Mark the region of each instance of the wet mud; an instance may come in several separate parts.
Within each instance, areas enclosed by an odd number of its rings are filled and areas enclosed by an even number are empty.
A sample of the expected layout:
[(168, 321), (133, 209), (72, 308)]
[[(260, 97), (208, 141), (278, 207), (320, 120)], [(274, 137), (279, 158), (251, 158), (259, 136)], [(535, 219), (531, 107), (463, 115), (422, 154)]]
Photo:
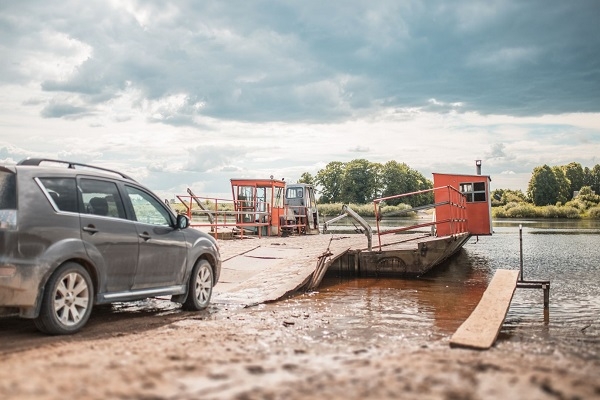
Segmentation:
[[(88, 325), (79, 335), (50, 337), (38, 334), (30, 321), (11, 318), (0, 319), (0, 389), (3, 399), (61, 399), (67, 397), (94, 399), (118, 398), (181, 399), (296, 399), (313, 398), (344, 399), (373, 398), (466, 399), (489, 398), (600, 398), (600, 385), (597, 381), (600, 363), (545, 349), (502, 340), (491, 350), (483, 352), (449, 348), (444, 332), (452, 327), (419, 320), (419, 310), (414, 309), (414, 322), (392, 310), (381, 309), (371, 303), (371, 311), (365, 311), (364, 301), (377, 301), (377, 296), (338, 307), (328, 299), (338, 284), (332, 284), (331, 288), (249, 308), (220, 304), (199, 313), (184, 312), (175, 304), (163, 298), (96, 308)], [(371, 284), (370, 291), (387, 290), (385, 286)]]

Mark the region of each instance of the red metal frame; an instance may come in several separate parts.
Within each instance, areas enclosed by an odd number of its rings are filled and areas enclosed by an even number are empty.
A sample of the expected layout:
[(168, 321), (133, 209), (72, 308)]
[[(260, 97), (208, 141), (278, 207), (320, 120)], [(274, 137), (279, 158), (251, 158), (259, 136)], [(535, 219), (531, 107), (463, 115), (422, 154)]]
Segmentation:
[[(259, 227), (270, 226), (270, 222), (271, 211), (267, 203), (265, 206), (266, 212), (251, 211), (253, 212), (240, 211), (240, 206), (235, 204), (236, 201), (225, 199), (202, 197), (191, 195), (175, 195), (186, 208), (186, 214), (190, 221), (190, 226), (195, 227), (210, 227), (215, 236), (218, 237), (218, 228), (228, 228), (241, 227), (240, 236), (243, 236), (243, 227), (256, 227), (258, 234), (261, 238), (261, 231)], [(207, 200), (214, 204), (214, 209), (208, 210), (194, 209), (195, 212), (206, 214), (211, 214), (214, 218), (214, 222), (200, 223), (194, 223), (192, 211), (195, 201), (203, 202)], [(239, 216), (248, 214), (257, 215), (268, 215), (267, 222), (239, 222)], [(234, 211), (219, 210), (219, 204), (230, 203), (234, 204)]]
[[(381, 250), (381, 235), (396, 233), (429, 226), (434, 226), (437, 232), (438, 225), (448, 224), (450, 228), (450, 235), (467, 232), (467, 224), (466, 197), (458, 190), (451, 186), (442, 186), (436, 188), (418, 191), (375, 199), (374, 204), (378, 238), (380, 250)], [(434, 208), (436, 210), (443, 210), (445, 215), (449, 215), (448, 217), (441, 220), (434, 219), (432, 222), (416, 224), (410, 226), (382, 231), (379, 222), (382, 216), (380, 212), (379, 204), (383, 201), (407, 197), (432, 192), (433, 192), (436, 203), (404, 210), (407, 212)]]

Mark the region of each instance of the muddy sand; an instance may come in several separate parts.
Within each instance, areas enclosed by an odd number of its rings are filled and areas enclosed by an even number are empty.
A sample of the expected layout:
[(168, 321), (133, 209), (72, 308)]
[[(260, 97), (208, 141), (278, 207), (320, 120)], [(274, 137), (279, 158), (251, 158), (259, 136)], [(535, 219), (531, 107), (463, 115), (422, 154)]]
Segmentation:
[(50, 337), (37, 333), (31, 321), (11, 317), (0, 319), (0, 399), (356, 399), (600, 399), (600, 360), (587, 358), (546, 345), (500, 340), (488, 352), (449, 348), (448, 338), (428, 334), (402, 335), (366, 341), (338, 332), (334, 335), (313, 335), (315, 331), (326, 332), (336, 311), (326, 307), (311, 315), (295, 305), (294, 298), (248, 308), (233, 305), (215, 304), (200, 313), (184, 312), (167, 300), (153, 299), (136, 303), (97, 307), (84, 331), (72, 336)]

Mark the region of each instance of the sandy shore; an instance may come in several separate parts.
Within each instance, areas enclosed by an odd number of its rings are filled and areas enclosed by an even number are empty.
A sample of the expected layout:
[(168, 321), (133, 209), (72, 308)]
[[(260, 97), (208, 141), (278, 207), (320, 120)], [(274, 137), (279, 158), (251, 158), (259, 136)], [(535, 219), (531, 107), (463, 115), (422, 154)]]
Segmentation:
[(150, 300), (139, 303), (96, 308), (86, 328), (77, 335), (62, 337), (47, 337), (36, 332), (31, 321), (9, 318), (0, 318), (0, 399), (11, 399), (386, 399), (600, 399), (600, 360), (588, 358), (545, 345), (499, 340), (492, 349), (483, 352), (449, 348), (448, 338), (421, 334), (363, 340), (339, 332), (334, 335), (315, 335), (314, 332), (325, 332), (335, 317), (335, 310), (325, 308), (311, 314), (295, 306), (285, 307), (287, 301), (247, 308), (224, 304), (214, 304), (208, 310), (198, 313), (182, 312), (178, 306), (166, 300)]
[(326, 341), (315, 341), (306, 333), (327, 324), (327, 315), (305, 315), (301, 312), (270, 306), (267, 310), (214, 308), (199, 314), (182, 312), (156, 304), (147, 306), (138, 313), (106, 310), (96, 313), (85, 332), (71, 337), (46, 337), (38, 335), (27, 321), (12, 319), (2, 321), (0, 352), (0, 391), (3, 399), (299, 399), (312, 398), (335, 399), (384, 398), (423, 399), (600, 399), (600, 361), (586, 360), (548, 348), (543, 349), (500, 341), (493, 349), (483, 352), (449, 348), (447, 339), (433, 341), (409, 339), (365, 347), (358, 341), (338, 336)]

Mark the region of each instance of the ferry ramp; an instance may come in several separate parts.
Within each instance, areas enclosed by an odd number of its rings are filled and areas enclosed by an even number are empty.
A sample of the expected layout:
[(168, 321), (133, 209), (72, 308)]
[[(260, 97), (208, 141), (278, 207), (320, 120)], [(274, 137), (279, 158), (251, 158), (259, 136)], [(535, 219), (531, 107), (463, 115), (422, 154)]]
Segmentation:
[[(323, 235), (251, 238), (231, 240), (218, 240), (223, 261), (220, 279), (214, 289), (213, 302), (249, 306), (277, 300), (301, 289), (316, 289), (328, 268), (348, 255), (353, 255), (352, 260), (359, 260), (355, 255), (375, 253), (368, 252), (366, 236), (361, 234)], [(379, 255), (388, 251), (403, 252), (408, 254), (419, 253), (420, 241), (427, 239), (422, 233), (387, 236), (384, 240), (384, 251), (376, 251)], [(357, 261), (351, 261), (344, 264), (354, 266)]]

